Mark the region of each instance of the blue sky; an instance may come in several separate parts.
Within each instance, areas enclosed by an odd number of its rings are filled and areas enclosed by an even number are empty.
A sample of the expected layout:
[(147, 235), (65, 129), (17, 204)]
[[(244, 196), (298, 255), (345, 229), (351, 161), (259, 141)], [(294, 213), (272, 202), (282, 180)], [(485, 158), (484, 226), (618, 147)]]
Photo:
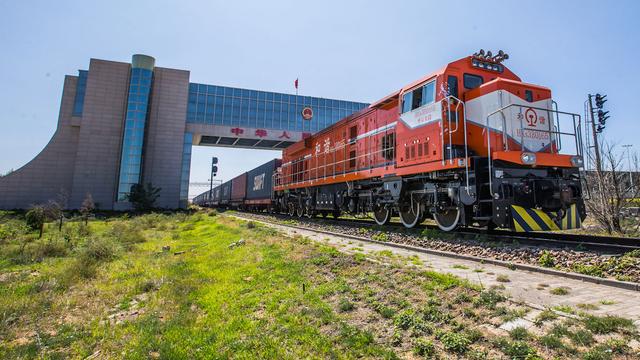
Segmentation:
[[(0, 173), (23, 166), (46, 145), (55, 130), (64, 75), (87, 69), (90, 57), (129, 62), (132, 54), (143, 53), (155, 56), (158, 66), (191, 70), (191, 81), (292, 93), (294, 79), (300, 78), (300, 94), (372, 102), (443, 65), (480, 49), (505, 50), (512, 57), (505, 63), (525, 81), (550, 87), (562, 110), (581, 113), (587, 93), (606, 92), (611, 118), (605, 131), (606, 139), (640, 149), (637, 100), (634, 96), (640, 79), (637, 62), (640, 58), (640, 2), (636, 1), (367, 1), (114, 1), (4, 1), (0, 2), (0, 109)], [(194, 147), (191, 181), (206, 181), (211, 155), (220, 156), (220, 178), (227, 179), (277, 156), (275, 152)]]

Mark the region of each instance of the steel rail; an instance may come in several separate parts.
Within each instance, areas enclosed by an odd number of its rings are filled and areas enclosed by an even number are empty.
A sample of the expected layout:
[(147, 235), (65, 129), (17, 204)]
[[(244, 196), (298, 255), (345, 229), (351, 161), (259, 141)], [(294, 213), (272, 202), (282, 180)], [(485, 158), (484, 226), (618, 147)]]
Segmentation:
[(427, 229), (434, 230), (443, 234), (455, 234), (477, 239), (478, 236), (485, 236), (488, 241), (507, 241), (525, 243), (532, 245), (548, 245), (556, 247), (563, 247), (582, 248), (586, 250), (592, 250), (609, 253), (622, 253), (640, 249), (640, 238), (628, 238), (609, 236), (588, 235), (552, 232), (531, 232), (525, 233), (506, 230), (487, 230), (479, 228), (462, 228), (449, 233), (441, 231), (436, 225), (420, 224), (411, 229), (405, 228), (402, 224), (394, 222), (384, 225), (378, 225), (370, 219), (347, 219), (343, 218), (335, 219), (330, 217), (324, 218), (319, 217), (311, 218), (294, 218), (281, 214), (256, 213), (260, 215), (275, 216), (286, 220), (292, 219), (304, 222), (311, 222), (328, 221), (335, 224), (341, 224), (349, 226), (365, 225), (369, 227), (374, 226), (378, 230), (405, 231), (409, 230), (416, 231)]

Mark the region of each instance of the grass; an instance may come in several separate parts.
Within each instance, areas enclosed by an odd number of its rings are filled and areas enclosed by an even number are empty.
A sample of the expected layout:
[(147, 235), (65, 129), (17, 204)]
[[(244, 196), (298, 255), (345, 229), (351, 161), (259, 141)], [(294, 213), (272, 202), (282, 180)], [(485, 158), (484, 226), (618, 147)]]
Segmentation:
[(534, 318), (534, 323), (538, 326), (542, 326), (543, 323), (554, 320), (558, 318), (558, 316), (553, 310), (549, 309), (545, 309), (537, 315), (535, 319)]
[(550, 294), (560, 296), (568, 295), (570, 293), (570, 289), (566, 287), (556, 287), (558, 288), (554, 288), (549, 291)]
[(500, 274), (496, 276), (496, 281), (503, 283), (511, 282), (508, 276), (503, 274)]
[(470, 268), (466, 266), (461, 264), (455, 264), (451, 266), (453, 267), (452, 268), (456, 269), (467, 270)]
[[(115, 217), (92, 221), (83, 229), (79, 223), (67, 223), (62, 234), (49, 225), (42, 240), (37, 240), (32, 231), (20, 227), (21, 220), (13, 215), (0, 218), (1, 241), (0, 266), (0, 358), (50, 359), (87, 357), (140, 359), (153, 358), (263, 358), (268, 359), (327, 358), (377, 358), (392, 359), (409, 355), (427, 358), (459, 358), (482, 359), (497, 357), (534, 359), (546, 350), (540, 340), (525, 330), (512, 330), (510, 339), (482, 331), (499, 312), (504, 317), (523, 317), (527, 310), (507, 304), (507, 298), (496, 289), (484, 290), (455, 276), (407, 264), (407, 258), (378, 253), (386, 258), (384, 263), (360, 253), (346, 254), (324, 242), (316, 243), (302, 236), (288, 237), (259, 223), (240, 221), (222, 214), (203, 213)], [(629, 333), (630, 327), (622, 320), (580, 317), (575, 331), (553, 333), (596, 354), (603, 349), (624, 350), (625, 344), (600, 344), (591, 334), (611, 332)], [(563, 349), (551, 352), (560, 356)]]
[(605, 316), (585, 315), (582, 319), (586, 329), (596, 334), (607, 334), (623, 330), (632, 329), (633, 327), (633, 322), (629, 319), (619, 317), (610, 315)]

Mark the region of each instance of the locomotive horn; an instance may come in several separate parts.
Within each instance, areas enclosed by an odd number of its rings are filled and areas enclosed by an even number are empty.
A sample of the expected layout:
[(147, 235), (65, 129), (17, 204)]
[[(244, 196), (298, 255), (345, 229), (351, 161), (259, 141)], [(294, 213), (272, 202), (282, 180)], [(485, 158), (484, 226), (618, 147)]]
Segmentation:
[(487, 51), (485, 58), (485, 59), (490, 60), (492, 57), (492, 53), (491, 51)]

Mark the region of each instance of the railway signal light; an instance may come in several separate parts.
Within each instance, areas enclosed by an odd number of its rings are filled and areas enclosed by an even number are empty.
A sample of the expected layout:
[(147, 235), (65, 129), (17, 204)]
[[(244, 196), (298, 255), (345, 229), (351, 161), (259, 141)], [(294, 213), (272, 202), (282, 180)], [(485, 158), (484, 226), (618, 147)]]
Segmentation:
[(212, 177), (215, 177), (217, 174), (218, 168), (216, 165), (218, 162), (218, 158), (216, 157), (212, 157), (212, 166), (211, 173)]
[(603, 125), (604, 126), (606, 122), (606, 121), (610, 116), (606, 115), (610, 112), (608, 111), (598, 110), (597, 114), (599, 123)]
[(595, 97), (595, 102), (596, 106), (598, 109), (602, 109), (603, 107), (605, 102), (607, 101), (606, 98), (607, 95), (596, 94)]

